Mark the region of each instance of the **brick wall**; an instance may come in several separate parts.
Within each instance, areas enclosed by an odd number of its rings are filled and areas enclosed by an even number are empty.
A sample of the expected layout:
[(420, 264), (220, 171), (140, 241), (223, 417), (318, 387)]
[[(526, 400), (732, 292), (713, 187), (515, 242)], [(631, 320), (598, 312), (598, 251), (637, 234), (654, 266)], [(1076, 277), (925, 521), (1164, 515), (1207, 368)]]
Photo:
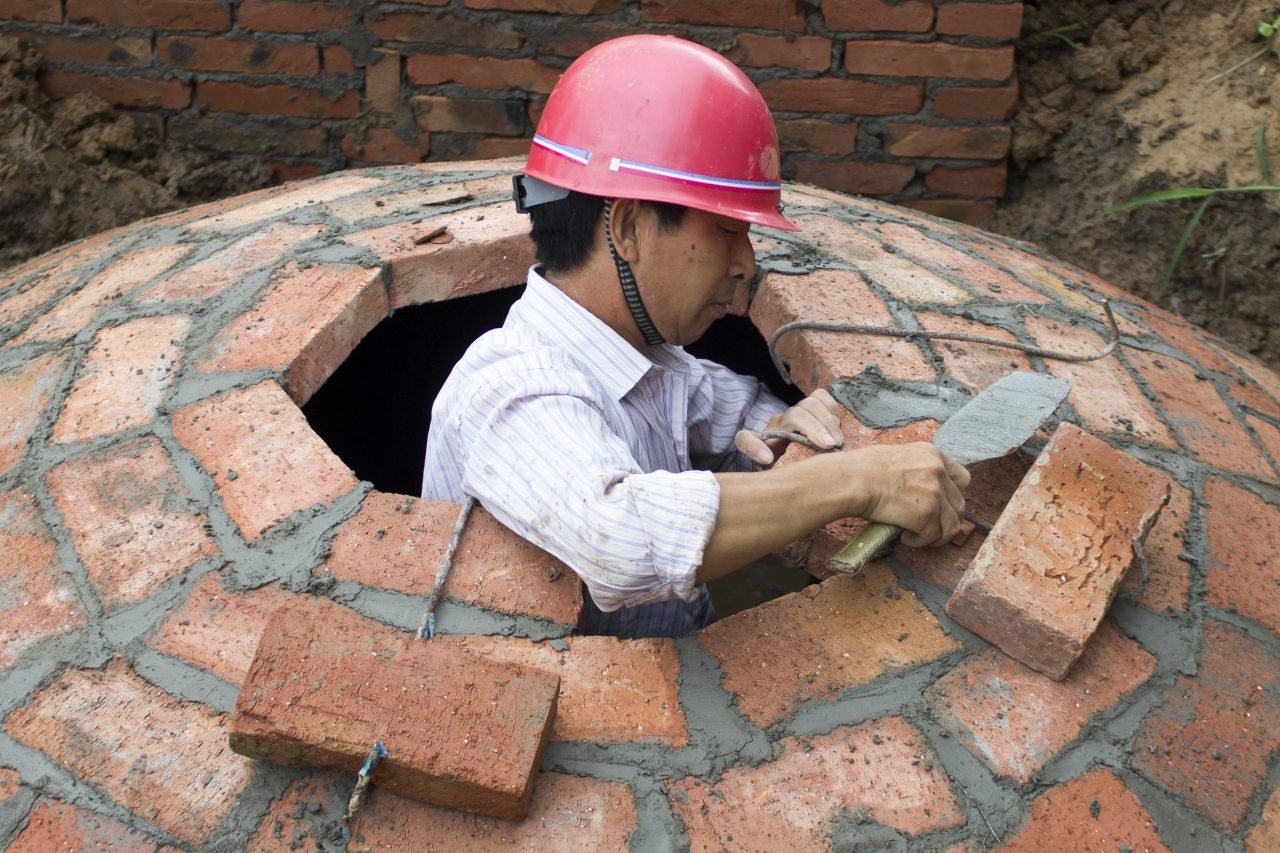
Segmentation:
[(268, 158), (281, 178), (305, 177), (351, 165), (485, 158), (525, 153), (543, 103), (562, 70), (585, 49), (607, 38), (635, 32), (675, 33), (709, 45), (739, 64), (760, 87), (776, 116), (784, 153), (784, 177), (848, 192), (876, 195), (965, 221), (983, 222), (1004, 190), (1010, 115), (1016, 99), (1012, 42), (1019, 32), (1023, 3), (1006, 0), (742, 0), (433, 0), (321, 2), (272, 0), (0, 0), (0, 30), (34, 41), (47, 57), (41, 86), (55, 99), (86, 90), (144, 118), (177, 143)]

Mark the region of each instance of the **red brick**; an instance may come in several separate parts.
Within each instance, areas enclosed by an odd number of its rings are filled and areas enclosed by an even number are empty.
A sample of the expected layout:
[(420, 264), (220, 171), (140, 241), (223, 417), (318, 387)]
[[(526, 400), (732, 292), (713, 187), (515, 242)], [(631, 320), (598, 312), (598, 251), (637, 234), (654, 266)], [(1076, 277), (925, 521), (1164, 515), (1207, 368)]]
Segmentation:
[(1011, 136), (1008, 126), (955, 127), (922, 124), (890, 123), (886, 149), (891, 156), (963, 159), (1001, 160), (1008, 155)]
[(530, 668), (457, 655), (458, 650), (382, 626), (324, 599), (311, 599), (278, 612), (270, 621), (237, 702), (230, 733), (232, 749), (254, 758), (295, 766), (323, 767), (347, 771), (358, 769), (374, 739), (382, 741), (389, 753), (377, 770), (377, 787), (426, 802), (509, 819), (525, 817), (555, 712), (559, 678)]
[(845, 70), (853, 74), (902, 77), (917, 77), (1006, 81), (1013, 73), (1013, 47), (987, 48), (964, 47), (938, 42), (858, 41), (847, 43), (845, 54)]
[(958, 120), (1006, 120), (1012, 117), (1018, 98), (1018, 90), (1016, 86), (975, 88), (971, 87), (949, 87), (937, 89), (933, 96), (934, 113), (938, 118)]
[(1280, 428), (1270, 422), (1254, 416), (1246, 416), (1247, 421), (1261, 442), (1264, 449), (1271, 458), (1273, 466), (1280, 467)]
[(149, 39), (123, 37), (115, 39), (95, 38), (71, 38), (41, 34), (23, 34), (37, 46), (47, 62), (69, 62), (91, 64), (101, 64), (119, 67), (136, 67), (149, 65), (151, 60), (151, 44)]
[(61, 0), (6, 0), (3, 4), (3, 17), (8, 20), (29, 21), (59, 24), (62, 20), (62, 13)]
[(1074, 741), (1096, 715), (1112, 711), (1123, 699), (1150, 679), (1155, 669), (1156, 659), (1106, 621), (1066, 681), (1054, 682), (992, 648), (972, 658), (937, 680), (924, 694), (938, 722), (996, 774), (1028, 783), (1065, 747)]
[[(325, 562), (315, 570), (378, 589), (388, 589), (412, 595), (429, 595), (460, 509), (458, 505), (416, 499), (372, 491), (358, 513), (340, 528)], [(572, 571), (557, 559), (509, 531), (480, 506), (471, 512), (443, 593), (447, 598), (510, 615), (525, 615), (563, 625), (576, 625), (583, 605), (581, 587)]]
[(891, 222), (879, 226), (874, 230), (885, 242), (900, 251), (904, 250), (923, 265), (940, 275), (944, 275), (967, 286), (972, 293), (984, 296), (995, 294), (1003, 301), (1037, 303), (1049, 302), (1048, 298), (1038, 291), (1026, 286), (999, 268), (980, 258), (955, 248), (910, 226)]
[(1046, 851), (1087, 851), (1136, 850), (1156, 853), (1168, 851), (1152, 818), (1135, 795), (1111, 771), (1098, 769), (1052, 788), (1031, 803), (1029, 817), (1014, 837), (1000, 847), (1002, 853), (1042, 853)]
[(421, 846), (423, 839), (431, 839), (431, 846), (466, 853), (479, 853), (499, 849), (549, 853), (564, 850), (567, 843), (584, 850), (625, 850), (638, 827), (634, 794), (626, 784), (554, 773), (539, 773), (528, 816), (519, 823), (477, 816), (406, 800), (384, 791), (371, 797), (351, 828), (357, 849), (410, 849)]
[[(1120, 434), (1167, 448), (1176, 448), (1177, 443), (1127, 371), (1114, 356), (1078, 364), (1049, 359), (1047, 366), (1054, 375), (1070, 380), (1074, 384), (1068, 400), (1091, 432)], [(1082, 327), (1070, 326), (1040, 317), (1027, 317), (1026, 326), (1037, 345), (1077, 355), (1096, 352), (1105, 345), (1102, 337)]]
[[(386, 181), (359, 175), (349, 174), (309, 183), (270, 194), (266, 197), (213, 216), (206, 217), (189, 226), (190, 230), (201, 232), (232, 230), (246, 225), (260, 223), (312, 205), (318, 205), (358, 193), (377, 191), (387, 185)], [(310, 235), (316, 226), (296, 226), (280, 223), (280, 235), (284, 237)], [(255, 273), (260, 267), (252, 267), (248, 270)], [(256, 245), (246, 241), (245, 245)]]
[(888, 195), (902, 191), (915, 176), (915, 166), (882, 162), (860, 162), (845, 159), (837, 162), (802, 160), (797, 162), (795, 179), (802, 182), (815, 184), (839, 191), (854, 194)]
[(211, 715), (205, 706), (176, 700), (140, 679), (119, 657), (102, 670), (68, 670), (33, 696), (29, 704), (10, 713), (4, 728), (9, 735), (46, 755), (129, 811), (194, 846), (202, 846), (226, 816), (254, 774), (249, 762), (229, 752), (225, 715)]
[[(1136, 597), (1138, 602), (1154, 610), (1185, 612), (1188, 607), (1190, 588), (1190, 568), (1184, 555), (1189, 549), (1187, 527), (1191, 514), (1191, 491), (1174, 481), (1169, 503), (1162, 511), (1144, 546), (1149, 575), (1146, 585)], [(1139, 589), (1141, 582), (1140, 566), (1135, 564), (1126, 576), (1120, 588), (1123, 595)]]
[[(822, 269), (803, 277), (767, 275), (751, 307), (751, 318), (767, 339), (782, 325), (800, 319), (822, 319), (837, 322), (893, 327), (897, 325), (887, 307), (869, 288), (856, 271)], [(914, 343), (898, 338), (803, 330), (790, 333), (779, 340), (777, 350), (796, 384), (807, 391), (822, 387), (839, 378), (856, 376), (873, 363), (887, 375), (897, 378), (931, 380), (937, 376)]]
[(713, 21), (722, 26), (755, 27), (786, 31), (802, 31), (805, 26), (803, 7), (797, 0), (744, 0), (738, 3), (726, 4), (710, 0), (641, 0), (641, 13), (652, 21), (704, 24)]
[(74, 850), (87, 851), (93, 850), (114, 851), (121, 853), (151, 853), (162, 849), (158, 843), (135, 830), (104, 815), (79, 809), (62, 801), (42, 799), (33, 808), (22, 831), (6, 849), (12, 853), (48, 853), (52, 851)]
[(688, 745), (688, 735), (678, 693), (680, 670), (673, 640), (667, 639), (620, 640), (612, 637), (588, 636), (565, 638), (563, 652), (548, 645), (513, 637), (440, 636), (432, 640), (485, 660), (524, 665), (561, 677), (561, 687), (551, 739), (555, 741), (603, 743), (656, 743), (675, 750)]
[(504, 137), (456, 136), (433, 151), (433, 156), (449, 158), (444, 162), (463, 160), (487, 160), (519, 156), (523, 160), (530, 150), (530, 139), (523, 137)]
[(852, 812), (867, 813), (874, 821), (911, 837), (935, 830), (964, 825), (966, 821), (949, 788), (946, 776), (923, 737), (901, 717), (890, 717), (854, 726), (843, 726), (826, 735), (782, 739), (778, 757), (757, 767), (733, 767), (713, 783), (694, 777), (665, 784), (674, 810), (688, 831), (693, 852), (740, 849), (771, 850), (831, 850), (834, 819)]
[(399, 102), (401, 79), (401, 57), (397, 51), (380, 49), (374, 51), (374, 58), (365, 70), (365, 96), (371, 108), (376, 112), (387, 113), (391, 112)]
[(157, 651), (178, 658), (236, 685), (244, 682), (260, 640), (273, 613), (300, 597), (274, 584), (241, 593), (226, 590), (220, 572), (209, 572), (194, 584), (182, 608), (175, 610), (152, 637), (149, 645)]
[(527, 92), (549, 93), (561, 75), (561, 70), (544, 65), (533, 59), (510, 59), (450, 54), (414, 54), (406, 59), (406, 78), (411, 84), (430, 85), (452, 83), (467, 87), (500, 90), (519, 90)]
[(1234, 365), (1225, 358), (1216, 350), (1205, 343), (1194, 333), (1196, 327), (1184, 319), (1151, 306), (1131, 306), (1130, 308), (1156, 335), (1169, 343), (1182, 354), (1193, 358), (1202, 369), (1214, 371), (1233, 379), (1238, 375)]
[(567, 15), (567, 14), (580, 15), (608, 14), (619, 10), (622, 6), (621, 0), (465, 0), (464, 7), (472, 9), (498, 9), (507, 11), (538, 12)]
[(252, 542), (294, 512), (330, 502), (354, 489), (359, 484), (353, 475), (310, 428), (304, 417), (277, 383), (267, 381), (247, 389), (233, 391), (184, 408), (173, 416), (174, 437), (196, 457), (214, 480), (227, 513), (238, 526), (244, 538)]
[(27, 648), (48, 638), (62, 635), (86, 623), (86, 615), (70, 577), (61, 569), (55, 543), (39, 516), (39, 511), (31, 495), (23, 490), (0, 493), (0, 575), (3, 579), (4, 594), (0, 599), (0, 670), (6, 669), (21, 657)]
[(258, 304), (223, 327), (211, 344), (211, 354), (197, 365), (201, 372), (223, 372), (267, 369), (282, 373), (286, 390), (299, 406), (305, 404), (372, 329), (387, 316), (387, 297), (380, 270), (341, 265), (300, 268), (291, 261), (274, 276), (271, 286), (259, 298)]
[(1165, 691), (1139, 729), (1134, 742), (1133, 767), (1173, 791), (1204, 819), (1220, 827), (1238, 831), (1247, 814), (1250, 799), (1265, 780), (1269, 757), (1280, 745), (1280, 670), (1276, 667), (1274, 655), (1263, 645), (1224, 623), (1207, 621), (1196, 676), (1178, 675), (1174, 684)]
[(1280, 634), (1280, 560), (1275, 551), (1275, 543), (1280, 542), (1280, 509), (1251, 492), (1211, 476), (1205, 484), (1205, 515), (1209, 544), (1205, 581), (1207, 601), (1214, 607), (1231, 610), (1256, 620), (1274, 633)]
[(67, 357), (51, 353), (0, 373), (0, 399), (4, 404), (0, 409), (0, 475), (8, 472), (24, 457), (27, 443), (35, 431), (47, 405), (60, 384), (67, 364)]
[(355, 91), (349, 90), (326, 91), (279, 84), (257, 86), (231, 82), (199, 81), (196, 92), (196, 104), (202, 110), (257, 114), (297, 116), (317, 118), (352, 118), (358, 113), (359, 97)]
[(402, 137), (399, 130), (388, 128), (365, 128), (347, 132), (340, 143), (344, 154), (352, 160), (367, 163), (411, 163), (420, 161), (430, 151), (430, 135), (427, 131), (416, 132), (413, 141), (406, 142)]
[(272, 169), (273, 180), (282, 183), (308, 181), (324, 174), (326, 170), (321, 162), (292, 162), (268, 161), (267, 165)]
[[(219, 295), (245, 278), (275, 266), (286, 254), (324, 230), (323, 225), (297, 225), (278, 223), (270, 227), (250, 234), (205, 259), (173, 273), (141, 292), (138, 298), (145, 303), (205, 299)], [(201, 230), (207, 230), (207, 222), (221, 220), (230, 228), (243, 223), (236, 220), (257, 214), (250, 206), (192, 227)], [(269, 208), (284, 207), (284, 199), (278, 197), (263, 203)]]
[[(1009, 456), (968, 466), (972, 479), (965, 492), (966, 510), (992, 524), (1000, 516), (1028, 468), (1029, 460), (1019, 452)], [(950, 543), (934, 548), (915, 549), (899, 546), (894, 553), (894, 560), (931, 583), (948, 590), (954, 589), (987, 536), (982, 530), (975, 530), (960, 545)]]
[(1232, 351), (1222, 346), (1215, 344), (1214, 348), (1235, 365), (1255, 382), (1269, 396), (1272, 401), (1280, 401), (1280, 374), (1252, 356), (1243, 355)]
[(1245, 853), (1267, 853), (1280, 849), (1280, 788), (1272, 793), (1265, 806), (1257, 824), (1249, 833), (1245, 839)]
[(870, 682), (890, 672), (925, 664), (959, 648), (911, 592), (900, 587), (884, 564), (874, 563), (858, 576), (843, 575), (726, 618), (698, 633), (698, 643), (718, 660), (724, 673), (723, 686), (736, 696), (739, 710), (758, 726), (770, 727), (810, 701), (830, 701), (849, 688)]
[(939, 8), (937, 22), (937, 32), (941, 35), (974, 36), (1004, 40), (1013, 40), (1019, 36), (1023, 11), (1023, 2), (993, 3), (971, 3), (962, 2), (944, 5)]
[(356, 74), (357, 72), (353, 56), (350, 51), (343, 47), (336, 45), (327, 45), (320, 48), (323, 70), (329, 74)]
[(107, 76), (67, 71), (45, 71), (40, 74), (39, 83), (45, 94), (56, 100), (75, 94), (85, 92), (97, 95), (115, 106), (175, 109), (184, 109), (191, 101), (191, 87), (183, 81)]
[(947, 604), (947, 613), (957, 622), (991, 642), (1007, 654), (1058, 681), (1064, 678), (1101, 622), (1134, 558), (1133, 543), (1145, 538), (1170, 494), (1169, 478), (1065, 421), (1059, 426), (1010, 501)]
[(1007, 165), (1002, 163), (997, 165), (966, 168), (954, 168), (943, 166), (936, 166), (925, 175), (925, 188), (935, 192), (972, 196), (1003, 197), (1006, 187)]
[[(978, 260), (984, 260), (1044, 292), (1076, 314), (1104, 321), (1104, 313), (1100, 304), (1082, 293), (1067, 286), (1063, 279), (1046, 267), (1040, 258), (1016, 246), (1006, 244), (992, 236), (982, 238), (969, 237), (966, 241), (969, 255)], [(1121, 315), (1116, 318), (1122, 331), (1131, 334), (1145, 334), (1143, 329)]]
[[(1012, 370), (1033, 370), (1028, 357), (1019, 351), (975, 343), (937, 340), (930, 343), (931, 348), (941, 357), (945, 374), (963, 383), (976, 393)], [(1015, 336), (1006, 330), (961, 317), (927, 312), (917, 312), (916, 319), (926, 331), (966, 335), (1015, 342)]]
[(943, 199), (924, 199), (902, 201), (902, 206), (914, 209), (931, 216), (979, 227), (989, 223), (994, 217), (996, 209), (994, 203), (965, 200)]
[(725, 52), (725, 56), (739, 66), (754, 67), (777, 67), (813, 71), (826, 71), (832, 67), (832, 43), (830, 39), (816, 36), (765, 36), (749, 33), (739, 33), (736, 37), (736, 45)]
[(47, 476), (53, 498), (89, 577), (106, 608), (141, 600), (200, 559), (216, 553), (216, 547), (203, 528), (204, 517), (192, 509), (194, 503), (162, 445), (153, 436), (113, 446), (111, 450), (75, 458), (52, 469)]
[(330, 31), (343, 32), (348, 28), (354, 15), (353, 9), (345, 3), (287, 2), (280, 0), (242, 0), (237, 9), (237, 24), (242, 30), (293, 33), (312, 35), (320, 31)]
[(860, 33), (882, 31), (890, 31), (924, 33), (932, 29), (934, 14), (933, 4), (925, 0), (907, 0), (894, 4), (881, 0), (826, 0), (822, 6), (827, 26), (833, 30)]
[(446, 45), (451, 48), (478, 47), (494, 50), (518, 50), (525, 41), (515, 30), (511, 22), (503, 20), (475, 22), (447, 17), (436, 17), (415, 13), (377, 13), (377, 15), (366, 15), (365, 26), (371, 33), (387, 42), (409, 44), (415, 46), (426, 44)]
[(424, 95), (411, 98), (409, 103), (419, 127), (429, 131), (437, 131), (493, 134), (517, 136), (523, 133), (525, 120), (523, 103), (515, 99), (474, 99)]
[(19, 774), (10, 768), (0, 767), (0, 803), (6, 802), (18, 793), (21, 789), (21, 780)]
[[(508, 201), (500, 201), (490, 205), (435, 216), (411, 223), (400, 223), (343, 237), (345, 242), (370, 249), (384, 262), (391, 264), (391, 309), (396, 310), (404, 306), (444, 300), (499, 289), (523, 281), (533, 258), (533, 246), (528, 237), (528, 217), (518, 213)], [(419, 244), (421, 237), (445, 228), (434, 240)]]
[[(47, 303), (51, 306), (73, 289), (80, 279), (83, 259), (77, 256), (73, 256), (62, 263), (54, 266), (7, 297), (0, 301), (0, 327), (12, 326), (42, 313), (42, 309)], [(18, 280), (16, 275), (12, 280)]]
[(855, 150), (858, 127), (856, 123), (837, 123), (816, 119), (796, 119), (776, 122), (780, 146), (785, 151), (802, 151), (819, 154), (840, 155), (850, 154)]
[(177, 371), (190, 320), (185, 314), (135, 320), (102, 330), (87, 355), (52, 433), (52, 441), (56, 443), (79, 441), (106, 436), (150, 422), (173, 374)]
[(923, 102), (923, 87), (919, 85), (895, 85), (824, 77), (812, 79), (787, 79), (767, 80), (759, 83), (759, 89), (772, 110), (790, 112), (843, 113), (862, 116), (889, 115), (911, 115), (918, 112)]
[(274, 44), (263, 41), (219, 38), (163, 37), (157, 41), (157, 52), (160, 60), (173, 67), (203, 71), (285, 74), (308, 76), (318, 74), (320, 69), (318, 51), (314, 44)]
[[(827, 220), (821, 229), (814, 228), (811, 240), (845, 259), (873, 283), (880, 286), (893, 298), (915, 305), (952, 305), (969, 301), (971, 294), (951, 282), (946, 276), (965, 271), (974, 264), (946, 247), (938, 241), (925, 239), (907, 227), (895, 226), (896, 230), (885, 230), (889, 226), (847, 225)], [(903, 247), (913, 251), (918, 260), (932, 260), (936, 256), (940, 263), (932, 264), (938, 271), (933, 271), (914, 261), (898, 250)], [(991, 272), (983, 268), (983, 275)]]
[(133, 0), (127, 3), (105, 3), (98, 0), (67, 0), (67, 23), (94, 24), (111, 27), (154, 28), (173, 30), (199, 30), (224, 31), (230, 27), (230, 17), (227, 6), (214, 0)]
[(23, 344), (40, 341), (53, 341), (71, 337), (79, 333), (93, 321), (104, 307), (149, 281), (179, 261), (191, 251), (191, 245), (162, 245), (126, 253), (88, 281), (79, 291), (60, 300), (54, 308), (34, 322), (14, 342)]
[(1194, 368), (1177, 359), (1157, 356), (1132, 348), (1127, 348), (1122, 356), (1135, 366), (1149, 387), (1153, 390), (1162, 409), (1184, 445), (1202, 462), (1224, 469), (1275, 482), (1276, 473), (1254, 445), (1250, 437), (1237, 421), (1211, 381), (1199, 378)]

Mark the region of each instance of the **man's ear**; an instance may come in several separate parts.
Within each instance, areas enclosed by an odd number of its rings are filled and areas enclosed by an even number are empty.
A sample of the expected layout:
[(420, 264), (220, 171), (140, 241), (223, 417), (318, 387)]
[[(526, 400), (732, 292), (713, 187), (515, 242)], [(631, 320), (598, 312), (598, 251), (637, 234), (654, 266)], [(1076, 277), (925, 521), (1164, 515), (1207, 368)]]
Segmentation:
[(628, 199), (614, 199), (609, 201), (609, 220), (610, 234), (619, 256), (630, 264), (636, 263), (640, 258), (640, 245), (641, 219), (644, 214), (644, 206), (634, 200)]

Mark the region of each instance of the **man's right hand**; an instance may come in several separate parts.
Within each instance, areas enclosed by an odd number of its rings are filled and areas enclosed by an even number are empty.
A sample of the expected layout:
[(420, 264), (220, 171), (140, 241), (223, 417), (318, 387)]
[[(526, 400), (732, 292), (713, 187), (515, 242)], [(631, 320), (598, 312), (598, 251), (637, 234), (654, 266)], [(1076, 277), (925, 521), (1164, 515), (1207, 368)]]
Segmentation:
[(950, 540), (962, 526), (965, 503), (963, 492), (970, 482), (970, 474), (964, 467), (929, 442), (911, 444), (865, 446), (844, 454), (860, 482), (850, 484), (859, 495), (853, 499), (850, 515), (903, 528), (902, 542), (911, 547), (938, 545)]

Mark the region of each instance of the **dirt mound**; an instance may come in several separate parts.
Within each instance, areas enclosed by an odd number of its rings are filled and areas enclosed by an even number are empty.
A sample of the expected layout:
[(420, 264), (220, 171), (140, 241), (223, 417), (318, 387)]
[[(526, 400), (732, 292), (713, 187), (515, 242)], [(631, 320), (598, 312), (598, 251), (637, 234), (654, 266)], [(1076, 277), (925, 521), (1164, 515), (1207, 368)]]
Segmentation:
[(35, 81), (42, 59), (38, 52), (14, 38), (0, 36), (0, 269), (60, 244), (167, 210), (246, 192), (275, 182), (270, 167), (250, 157), (214, 159), (209, 155), (159, 141), (151, 125), (115, 111), (101, 97), (81, 93), (52, 104), (40, 91)]
[[(1280, 179), (1280, 57), (1257, 33), (1258, 22), (1275, 20), (1280, 7), (1260, 0), (1133, 0), (1108, 4), (1080, 0), (1027, 2), (1024, 36), (1019, 46), (1020, 105), (1015, 120), (1014, 175), (993, 229), (1040, 245), (1048, 252), (1090, 270), (1205, 327), (1280, 368), (1280, 332), (1274, 320), (1280, 313), (1280, 193), (1226, 194), (1215, 199), (1196, 228), (1169, 286), (1160, 287), (1162, 275), (1197, 202), (1185, 201), (1116, 213), (1113, 207), (1140, 194), (1178, 187), (1235, 187), (1262, 183), (1254, 145), (1260, 127), (1266, 127), (1266, 148), (1276, 178)], [(1229, 73), (1223, 73), (1250, 57), (1255, 58)]]

